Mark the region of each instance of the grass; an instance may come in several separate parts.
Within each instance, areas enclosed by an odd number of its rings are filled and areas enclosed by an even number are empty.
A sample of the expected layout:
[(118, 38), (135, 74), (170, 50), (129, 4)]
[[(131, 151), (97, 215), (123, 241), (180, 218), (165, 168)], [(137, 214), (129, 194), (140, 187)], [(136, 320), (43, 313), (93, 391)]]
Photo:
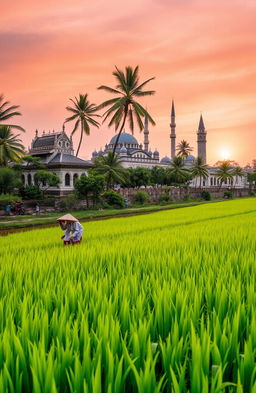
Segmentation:
[(63, 247), (60, 238), (62, 231), (56, 228), (40, 229), (0, 238), (0, 392), (35, 392), (146, 393), (170, 392), (179, 393), (256, 392), (256, 266), (256, 202), (253, 198), (202, 205), (140, 216), (85, 223), (84, 241), (78, 246)]
[[(175, 203), (166, 204), (162, 205), (151, 205), (139, 206), (123, 209), (88, 210), (72, 211), (70, 213), (82, 221), (96, 218), (105, 217), (120, 216), (132, 214), (144, 213), (165, 210), (174, 209), (182, 207), (186, 207), (193, 206), (201, 204), (210, 203), (220, 201), (218, 200), (211, 201), (187, 201)], [(56, 219), (66, 212), (57, 212), (59, 213), (42, 214), (39, 216), (30, 215), (22, 216), (16, 216), (6, 217), (0, 220), (0, 230), (6, 228), (17, 228), (38, 226), (48, 224), (56, 224)]]

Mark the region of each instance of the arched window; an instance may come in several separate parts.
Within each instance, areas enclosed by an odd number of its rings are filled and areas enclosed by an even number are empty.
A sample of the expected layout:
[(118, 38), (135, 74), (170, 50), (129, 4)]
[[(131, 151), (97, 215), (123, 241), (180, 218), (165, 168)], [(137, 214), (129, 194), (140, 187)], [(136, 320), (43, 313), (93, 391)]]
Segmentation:
[(70, 186), (70, 175), (67, 173), (66, 172), (65, 179), (65, 186)]
[(203, 180), (203, 186), (205, 186), (205, 180)]
[(32, 181), (31, 175), (29, 172), (28, 176), (27, 181), (28, 179), (28, 185), (31, 185)]
[(22, 183), (24, 186), (25, 184), (25, 177), (23, 173), (21, 177)]
[(213, 178), (211, 176), (210, 181), (211, 186), (213, 186)]
[(216, 185), (216, 177), (214, 177), (214, 185)]
[(75, 182), (76, 182), (78, 178), (78, 174), (76, 172), (73, 176), (73, 184), (75, 184)]

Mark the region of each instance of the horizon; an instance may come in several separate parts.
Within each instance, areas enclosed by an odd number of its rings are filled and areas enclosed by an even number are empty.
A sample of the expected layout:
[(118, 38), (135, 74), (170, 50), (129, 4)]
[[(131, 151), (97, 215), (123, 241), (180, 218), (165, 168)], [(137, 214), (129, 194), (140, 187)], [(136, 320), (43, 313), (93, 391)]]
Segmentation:
[[(176, 117), (176, 145), (184, 138), (194, 148), (192, 155), (197, 155), (196, 135), (201, 112), (207, 133), (207, 163), (213, 164), (222, 159), (224, 155), (244, 166), (255, 158), (255, 130), (256, 126), (255, 109), (256, 103), (255, 90), (256, 80), (255, 61), (256, 55), (255, 32), (256, 3), (251, 0), (226, 0), (224, 5), (221, 1), (186, 0), (169, 2), (165, 0), (142, 0), (138, 3), (132, 0), (120, 8), (118, 0), (88, 2), (80, 0), (73, 1), (69, 0), (46, 0), (39, 5), (31, 0), (24, 0), (22, 6), (18, 0), (14, 0), (11, 4), (3, 4), (0, 17), (1, 79), (1, 93), (14, 105), (20, 105), (21, 117), (15, 117), (13, 122), (22, 126), (28, 131), (20, 135), (26, 148), (31, 144), (36, 129), (42, 134), (43, 130), (61, 131), (63, 122), (68, 115), (66, 108), (71, 98), (88, 92), (89, 101), (99, 104), (110, 96), (96, 89), (102, 84), (115, 87), (115, 81), (112, 75), (115, 65), (121, 69), (129, 65), (133, 67), (139, 65), (140, 82), (156, 77), (147, 87), (156, 91), (154, 96), (140, 100), (158, 124), (154, 127), (149, 126), (149, 146), (153, 152), (156, 147), (160, 154), (160, 159), (166, 155), (170, 157), (170, 123), (171, 103), (174, 98)], [(104, 124), (98, 129), (92, 128), (89, 138), (85, 135), (79, 157), (89, 160), (93, 151), (105, 146), (116, 132)], [(140, 144), (143, 140), (143, 134), (135, 130), (134, 135)], [(69, 122), (66, 126), (66, 133), (70, 135), (72, 126)], [(74, 139), (76, 149), (78, 135)], [(126, 132), (131, 132), (126, 124)]]

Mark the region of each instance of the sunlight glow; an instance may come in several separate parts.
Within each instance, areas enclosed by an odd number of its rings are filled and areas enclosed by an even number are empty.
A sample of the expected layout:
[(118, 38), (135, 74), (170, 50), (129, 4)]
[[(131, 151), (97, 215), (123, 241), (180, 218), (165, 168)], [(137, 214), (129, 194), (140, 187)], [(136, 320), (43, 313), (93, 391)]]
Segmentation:
[(231, 155), (229, 149), (225, 148), (222, 148), (220, 152), (220, 157), (222, 160), (226, 160), (230, 159)]

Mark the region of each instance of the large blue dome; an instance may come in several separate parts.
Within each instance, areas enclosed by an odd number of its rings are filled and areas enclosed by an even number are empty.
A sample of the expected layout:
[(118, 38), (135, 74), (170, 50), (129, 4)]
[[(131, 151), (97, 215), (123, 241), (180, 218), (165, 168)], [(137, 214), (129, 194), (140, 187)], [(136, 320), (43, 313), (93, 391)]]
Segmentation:
[[(134, 136), (130, 134), (126, 133), (122, 132), (124, 133), (121, 133), (118, 143), (127, 144), (138, 144), (138, 142)], [(116, 135), (112, 137), (109, 144), (114, 144), (116, 142), (117, 136), (118, 135)]]

